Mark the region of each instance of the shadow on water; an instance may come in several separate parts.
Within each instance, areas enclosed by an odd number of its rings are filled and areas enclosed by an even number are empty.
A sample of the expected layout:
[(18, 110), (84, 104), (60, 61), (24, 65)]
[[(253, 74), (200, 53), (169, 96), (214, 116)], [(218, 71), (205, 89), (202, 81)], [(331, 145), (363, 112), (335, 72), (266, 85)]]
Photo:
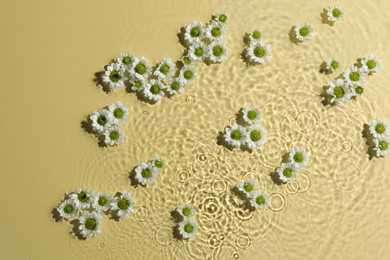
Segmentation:
[(320, 13), (321, 21), (324, 24), (326, 24), (332, 27), (334, 24), (334, 22), (333, 21), (329, 21), (328, 16), (327, 17), (328, 10), (324, 8), (321, 14)]
[(332, 73), (331, 71), (327, 69), (327, 63), (324, 61), (323, 61), (320, 66), (319, 72), (322, 73), (326, 75), (330, 75)]
[(218, 145), (222, 146), (226, 148), (230, 151), (234, 150), (233, 149), (233, 147), (229, 145), (226, 141), (224, 136), (224, 132), (220, 131), (219, 132), (217, 138), (217, 145)]
[(179, 43), (184, 47), (188, 49), (189, 48), (189, 44), (188, 43), (185, 39), (185, 27), (181, 27), (179, 33), (177, 35)]
[(52, 213), (52, 217), (55, 221), (56, 222), (60, 222), (64, 220), (59, 213), (57, 209), (58, 208), (53, 208), (51, 212)]
[(274, 171), (269, 174), (274, 183), (279, 186), (283, 184), (284, 184), (280, 179), (278, 173), (276, 172), (276, 168), (275, 171)]
[(174, 239), (181, 240), (185, 240), (182, 236), (179, 231), (179, 224), (176, 224), (176, 225), (172, 227), (172, 235)]
[(328, 106), (332, 106), (332, 104), (330, 102), (330, 98), (326, 91), (330, 87), (328, 86), (323, 86), (323, 89), (319, 96), (321, 100), (321, 102), (324, 107)]
[(73, 225), (71, 234), (72, 234), (79, 240), (86, 240), (85, 236), (84, 238), (80, 231), (80, 227), (81, 225), (78, 219), (74, 219), (76, 220), (69, 221), (71, 222), (69, 223)]
[(139, 182), (136, 178), (136, 168), (139, 166), (135, 166), (129, 173), (129, 175), (130, 185), (136, 188), (140, 186), (143, 187), (145, 187), (145, 185), (143, 185), (140, 183)]
[[(103, 82), (103, 76), (105, 73), (105, 71), (98, 71), (100, 72), (96, 72), (95, 75), (94, 81), (96, 85), (96, 86), (100, 86), (105, 93), (108, 94), (110, 92), (110, 88)], [(108, 65), (105, 66), (105, 67), (106, 68)]]
[(370, 127), (369, 125), (365, 123), (363, 126), (362, 135), (362, 137), (366, 139), (367, 151), (368, 157), (369, 155), (369, 160), (373, 159), (374, 158), (376, 154), (374, 150), (373, 149), (375, 146), (372, 136), (369, 129)]
[(296, 44), (294, 45), (298, 45), (300, 42), (296, 37), (295, 30), (296, 26), (294, 26), (290, 28), (288, 35), (291, 43)]

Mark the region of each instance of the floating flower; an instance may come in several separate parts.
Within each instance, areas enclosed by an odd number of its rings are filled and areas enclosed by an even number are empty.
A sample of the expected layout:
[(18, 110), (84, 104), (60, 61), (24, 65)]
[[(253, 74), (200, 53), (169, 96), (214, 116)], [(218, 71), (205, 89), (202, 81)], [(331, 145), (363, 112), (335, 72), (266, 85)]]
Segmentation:
[(118, 212), (116, 213), (118, 217), (123, 218), (132, 213), (133, 213), (134, 209), (135, 202), (131, 197), (129, 193), (130, 192), (124, 191), (119, 197), (115, 197), (113, 202), (111, 204), (111, 208), (112, 210)]
[(150, 163), (140, 163), (135, 170), (136, 174), (135, 177), (139, 183), (140, 183), (143, 185), (149, 184), (153, 182), (157, 174), (157, 169)]
[(256, 179), (251, 179), (247, 180), (238, 184), (237, 186), (238, 190), (244, 193), (248, 198), (251, 197), (257, 186), (257, 184), (258, 184)]
[(137, 78), (141, 80), (147, 80), (147, 79), (151, 73), (151, 67), (147, 59), (143, 57), (139, 58), (135, 58), (134, 65), (130, 71), (130, 73), (132, 76)]
[(375, 138), (374, 140), (375, 148), (374, 146), (374, 151), (376, 151), (376, 155), (377, 157), (384, 156), (387, 154), (390, 154), (390, 141), (388, 137), (381, 137), (379, 138)]
[(186, 55), (182, 57), (181, 60), (180, 60), (183, 66), (188, 66), (193, 65), (194, 61), (189, 55)]
[(258, 124), (260, 121), (260, 111), (257, 107), (250, 105), (249, 105), (245, 107), (242, 112), (243, 114), (242, 116), (245, 122), (249, 124)]
[(190, 66), (185, 66), (180, 70), (180, 74), (179, 77), (183, 82), (185, 85), (189, 85), (189, 84), (193, 83), (196, 78), (197, 74), (194, 68)]
[(207, 26), (206, 31), (206, 37), (211, 41), (219, 41), (223, 39), (225, 35), (225, 25), (222, 23), (214, 20)]
[(344, 15), (344, 11), (342, 6), (339, 4), (337, 4), (333, 6), (328, 7), (328, 13), (327, 11), (328, 20), (332, 22), (338, 22), (342, 19)]
[(107, 84), (109, 88), (113, 89), (124, 86), (124, 81), (128, 79), (124, 76), (124, 69), (121, 65), (116, 63), (113, 63), (107, 67), (105, 72), (103, 76), (102, 77), (102, 81), (106, 84)]
[(76, 191), (69, 196), (74, 202), (79, 209), (88, 209), (90, 206), (92, 201), (93, 195), (93, 191), (90, 191), (83, 188), (80, 188), (80, 189)]
[(92, 237), (96, 234), (100, 234), (100, 225), (102, 218), (103, 217), (96, 212), (94, 210), (92, 213), (86, 212), (79, 218), (80, 225), (79, 228), (81, 235), (86, 238), (88, 237)]
[(331, 72), (333, 72), (337, 71), (341, 68), (341, 64), (339, 60), (337, 59), (339, 58), (332, 58), (328, 60), (326, 64), (326, 69)]
[(181, 78), (175, 78), (170, 80), (166, 87), (167, 91), (172, 95), (178, 94), (182, 94), (184, 89), (184, 84)]
[(246, 134), (246, 129), (243, 127), (236, 124), (235, 122), (231, 128), (226, 128), (225, 135), (225, 139), (228, 144), (233, 147), (239, 147), (245, 142)]
[(375, 119), (371, 124), (370, 128), (369, 129), (374, 138), (382, 138), (390, 136), (390, 127), (388, 123), (386, 121), (382, 120)]
[(124, 105), (124, 104), (120, 102), (116, 102), (116, 103), (109, 105), (108, 109), (111, 115), (112, 120), (113, 124), (117, 125), (125, 122), (129, 114), (128, 107)]
[(165, 95), (166, 94), (162, 91), (165, 87), (165, 85), (159, 80), (154, 80), (154, 79), (145, 85), (144, 91), (144, 95), (150, 100), (152, 100), (157, 101), (162, 99)]
[(76, 217), (76, 216), (78, 212), (78, 207), (75, 203), (73, 199), (69, 199), (67, 200), (66, 200), (59, 205), (57, 209), (58, 212), (62, 218), (67, 219)]
[(135, 57), (134, 56), (129, 54), (130, 53), (124, 52), (126, 53), (121, 53), (117, 59), (117, 63), (122, 66), (125, 70), (130, 70), (133, 66), (135, 61)]
[(159, 157), (157, 157), (153, 160), (152, 161), (152, 166), (158, 170), (162, 170), (163, 169), (165, 165), (165, 161)]
[(199, 42), (199, 44), (204, 37), (205, 35), (205, 27), (203, 23), (197, 21), (193, 21), (185, 27), (184, 39), (190, 44), (194, 43), (195, 42)]
[(125, 134), (120, 129), (116, 127), (112, 127), (104, 132), (105, 139), (104, 142), (108, 145), (112, 146), (117, 143), (123, 143), (123, 139)]
[(100, 192), (93, 198), (92, 207), (98, 212), (106, 212), (111, 208), (111, 204), (112, 200), (113, 199), (111, 194), (109, 194)]
[(247, 146), (251, 149), (253, 149), (257, 148), (261, 146), (267, 141), (266, 136), (266, 130), (259, 125), (251, 125), (248, 129), (247, 131), (246, 138), (245, 142)]
[(250, 43), (257, 42), (263, 40), (264, 34), (262, 30), (260, 29), (253, 29), (251, 33), (249, 35)]
[(269, 44), (265, 44), (264, 42), (260, 41), (258, 42), (252, 42), (246, 51), (249, 61), (255, 63), (262, 63), (266, 62), (270, 59), (271, 55), (271, 45)]
[(295, 167), (294, 164), (290, 163), (282, 163), (281, 167), (280, 167), (275, 171), (278, 173), (279, 179), (283, 182), (288, 182), (295, 181), (297, 172)]
[(218, 11), (214, 18), (214, 20), (221, 23), (226, 24), (228, 20), (228, 15), (223, 11)]
[(92, 122), (92, 126), (93, 130), (99, 132), (103, 132), (107, 130), (107, 129), (111, 127), (112, 121), (111, 113), (108, 110), (104, 109), (99, 111), (94, 111), (90, 118)]
[(208, 47), (208, 58), (213, 62), (217, 63), (221, 62), (226, 59), (226, 58), (228, 54), (226, 47), (223, 42), (219, 42), (213, 41)]
[(270, 200), (267, 193), (258, 191), (253, 193), (250, 202), (251, 206), (257, 210), (263, 209), (264, 207), (268, 207), (270, 203)]
[(351, 98), (351, 94), (348, 87), (348, 84), (341, 79), (339, 79), (335, 81), (337, 82), (331, 82), (329, 87), (326, 92), (328, 94), (332, 97), (331, 98), (330, 102), (332, 103), (341, 104), (347, 101)]
[(379, 72), (381, 69), (381, 60), (377, 57), (373, 55), (366, 55), (364, 59), (361, 61), (362, 69), (367, 73)]
[(364, 88), (361, 86), (352, 86), (351, 89), (351, 95), (357, 97), (355, 96), (359, 96), (363, 95), (364, 91)]
[(176, 67), (175, 63), (170, 59), (168, 58), (163, 58), (163, 59), (156, 69), (154, 73), (154, 75), (158, 77), (160, 79), (169, 79), (171, 76)]
[(295, 147), (290, 151), (289, 156), (290, 163), (294, 165), (296, 169), (301, 169), (309, 164), (309, 157), (303, 147)]
[(311, 40), (315, 35), (315, 33), (313, 27), (307, 23), (301, 24), (300, 23), (296, 25), (295, 30), (296, 39), (302, 42), (303, 41)]
[(184, 218), (188, 218), (193, 217), (196, 213), (196, 209), (190, 204), (184, 203), (186, 204), (184, 204), (177, 208), (177, 212)]
[(133, 78), (130, 80), (131, 88), (134, 91), (140, 92), (138, 91), (143, 91), (145, 87), (146, 83), (146, 81), (145, 80), (141, 80), (137, 78)]
[(359, 68), (358, 68), (355, 66), (351, 66), (351, 67), (347, 69), (348, 70), (344, 73), (344, 77), (347, 83), (352, 86), (359, 85), (360, 85), (364, 82), (365, 76), (363, 69)]
[(195, 220), (191, 218), (186, 218), (180, 223), (179, 224), (179, 233), (182, 235), (183, 239), (188, 239), (193, 237), (196, 236), (196, 235), (198, 231), (198, 226)]
[(207, 51), (205, 46), (200, 42), (196, 42), (190, 46), (188, 54), (193, 61), (201, 61), (203, 60), (205, 56)]

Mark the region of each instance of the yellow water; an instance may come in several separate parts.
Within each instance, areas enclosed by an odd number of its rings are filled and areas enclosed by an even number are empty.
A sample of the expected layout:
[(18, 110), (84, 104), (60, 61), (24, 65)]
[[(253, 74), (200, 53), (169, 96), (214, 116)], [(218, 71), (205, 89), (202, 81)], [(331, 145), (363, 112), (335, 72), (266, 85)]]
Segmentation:
[[(369, 160), (366, 141), (362, 136), (363, 125), (377, 118), (390, 120), (389, 89), (390, 31), (389, 1), (340, 0), (347, 11), (342, 22), (332, 27), (321, 22), (321, 11), (335, 1), (280, 0), (276, 1), (183, 1), (177, 0), (157, 1), (147, 0), (115, 1), (4, 1), (0, 3), (0, 26), (2, 34), (0, 44), (2, 94), (0, 114), (2, 119), (1, 138), (0, 188), (1, 196), (0, 259), (340, 259), (389, 259), (390, 227), (389, 181), (390, 157)], [(206, 23), (217, 10), (226, 10), (230, 16), (226, 43), (231, 55), (221, 65), (196, 64), (199, 75), (196, 83), (186, 88), (184, 94), (152, 105), (143, 102), (123, 89), (107, 94), (94, 81), (94, 75), (123, 50), (156, 62), (167, 56), (177, 61), (184, 50), (177, 38), (179, 28), (195, 19)], [(81, 241), (72, 234), (72, 226), (68, 221), (56, 222), (51, 213), (65, 195), (80, 186), (112, 193), (128, 189), (137, 202), (136, 211), (132, 216), (118, 222), (103, 216), (102, 233), (94, 238)], [(332, 56), (339, 56), (345, 69), (359, 58), (372, 52), (383, 60), (383, 70), (367, 79), (365, 96), (338, 107), (324, 106), (321, 102), (322, 88), (336, 76), (320, 74), (319, 65)], [(248, 104), (254, 104), (262, 110), (262, 123), (268, 131), (268, 141), (262, 148), (251, 153), (237, 149), (232, 151), (218, 144), (217, 139), (220, 131), (233, 122), (237, 112)], [(96, 139), (80, 126), (90, 113), (115, 101), (121, 101), (130, 107), (131, 115), (123, 127), (126, 133), (125, 144), (112, 148), (100, 148)], [(311, 165), (301, 172), (296, 183), (285, 185), (276, 185), (269, 176), (281, 162), (283, 155), (296, 144), (306, 147), (311, 155)], [(248, 67), (239, 59), (244, 47), (243, 35), (255, 27), (262, 27), (273, 49), (271, 61), (261, 66)], [(269, 209), (253, 213), (244, 209), (242, 201), (231, 192), (232, 187), (248, 176), (258, 178), (262, 189), (270, 193), (272, 203)], [(184, 201), (192, 202), (198, 209), (199, 232), (196, 238), (188, 241), (177, 240), (172, 234), (175, 223), (170, 213)], [(129, 173), (136, 165), (158, 155), (166, 159), (168, 168), (147, 188), (130, 186)], [(313, 25), (318, 35), (311, 41), (296, 45), (289, 41), (289, 29), (297, 23), (306, 21)]]

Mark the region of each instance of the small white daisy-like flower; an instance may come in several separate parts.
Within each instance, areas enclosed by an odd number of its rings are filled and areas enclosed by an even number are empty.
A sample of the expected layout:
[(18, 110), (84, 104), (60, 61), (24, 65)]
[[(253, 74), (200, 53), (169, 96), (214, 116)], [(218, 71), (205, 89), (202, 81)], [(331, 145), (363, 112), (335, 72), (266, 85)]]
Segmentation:
[(196, 221), (192, 218), (186, 218), (181, 222), (179, 224), (179, 232), (183, 238), (184, 239), (188, 239), (193, 237), (196, 236), (196, 235), (198, 231), (198, 226)]
[(165, 161), (159, 157), (156, 157), (156, 158), (151, 161), (153, 162), (151, 162), (153, 167), (157, 169), (159, 171), (161, 171), (165, 166)]
[(240, 126), (236, 123), (234, 123), (232, 127), (228, 128), (226, 128), (224, 137), (225, 137), (226, 142), (231, 146), (234, 147), (239, 147), (243, 144), (245, 143), (246, 135), (246, 130), (244, 127)]
[(99, 132), (103, 132), (110, 128), (112, 124), (112, 119), (111, 114), (108, 110), (104, 109), (99, 111), (94, 111), (90, 117), (90, 118), (92, 122), (92, 126), (93, 130)]
[(160, 79), (169, 79), (171, 76), (176, 67), (175, 63), (170, 59), (168, 58), (163, 58), (163, 59), (154, 72), (154, 75), (158, 77)]
[(242, 192), (249, 198), (250, 198), (255, 191), (256, 187), (257, 189), (257, 184), (258, 184), (256, 179), (249, 179), (242, 182), (237, 185), (238, 190)]
[(205, 35), (205, 28), (204, 24), (198, 21), (193, 21), (185, 27), (184, 39), (190, 44), (194, 43), (195, 42), (201, 42)]
[(131, 88), (132, 90), (137, 92), (142, 91), (143, 91), (146, 84), (146, 81), (145, 80), (141, 80), (137, 78), (133, 78), (130, 80)]
[(266, 44), (262, 41), (257, 41), (259, 42), (252, 42), (248, 48), (246, 49), (246, 53), (248, 58), (250, 62), (257, 63), (262, 63), (266, 62), (270, 59), (271, 55), (271, 46), (270, 44)]
[(332, 58), (328, 60), (326, 64), (326, 68), (328, 71), (333, 72), (337, 71), (341, 68), (341, 64), (338, 58)]
[(108, 109), (111, 114), (112, 122), (113, 124), (117, 125), (125, 122), (127, 117), (128, 117), (129, 113), (128, 107), (124, 105), (124, 104), (120, 102), (116, 102), (116, 103), (109, 105)]
[(90, 213), (89, 212), (85, 212), (79, 219), (80, 224), (79, 229), (82, 236), (86, 238), (88, 237), (92, 237), (96, 234), (100, 234), (100, 224), (102, 220), (102, 216), (98, 213), (94, 211)]
[(107, 212), (111, 207), (111, 203), (113, 199), (112, 195), (110, 194), (100, 192), (93, 198), (92, 207), (98, 212)]
[(166, 89), (169, 93), (169, 94), (173, 95), (178, 94), (182, 94), (184, 89), (184, 84), (182, 79), (180, 78), (172, 78), (168, 83), (166, 87)]
[(123, 87), (124, 85), (124, 81), (128, 79), (124, 76), (124, 69), (120, 64), (116, 63), (112, 63), (112, 64), (108, 66), (103, 76), (102, 77), (102, 81), (106, 84), (107, 84), (109, 88), (114, 89), (118, 87)]
[(183, 82), (186, 85), (192, 84), (195, 80), (197, 75), (197, 73), (193, 67), (191, 66), (184, 66), (180, 71), (179, 77)]
[(269, 206), (270, 202), (270, 200), (267, 193), (265, 192), (257, 191), (252, 194), (250, 202), (251, 206), (257, 210), (259, 210)]
[(303, 41), (311, 40), (315, 35), (315, 33), (313, 27), (307, 23), (302, 24), (298, 23), (295, 28), (295, 31), (296, 39), (302, 42)]
[(150, 100), (157, 101), (162, 99), (165, 95), (165, 94), (163, 91), (164, 87), (165, 88), (167, 87), (159, 80), (154, 80), (154, 79), (145, 85), (144, 91), (144, 95)]
[(266, 143), (267, 139), (266, 138), (266, 130), (259, 125), (251, 125), (247, 130), (246, 138), (245, 143), (250, 149), (254, 149), (259, 147)]
[(278, 173), (279, 179), (283, 182), (288, 182), (295, 181), (296, 179), (297, 171), (293, 163), (282, 163), (281, 167), (280, 167), (275, 171)]
[(117, 127), (112, 127), (104, 132), (105, 139), (104, 141), (107, 145), (112, 146), (117, 143), (123, 143), (123, 139), (125, 134)]
[(255, 42), (257, 42), (263, 40), (264, 36), (264, 34), (262, 30), (260, 29), (253, 29), (251, 33), (249, 35), (250, 43)]
[(364, 88), (361, 86), (351, 86), (351, 95), (355, 97), (360, 96), (364, 94)]
[(381, 69), (381, 60), (377, 57), (373, 55), (366, 55), (364, 59), (361, 62), (363, 70), (367, 73), (379, 72)]
[(224, 24), (220, 22), (214, 20), (207, 26), (206, 31), (206, 37), (211, 41), (218, 41), (223, 40), (224, 36), (225, 38), (225, 33), (226, 29)]
[(189, 218), (193, 217), (196, 213), (196, 209), (190, 204), (186, 203), (177, 208), (177, 212), (184, 218)]
[(348, 68), (344, 74), (344, 77), (347, 83), (351, 86), (360, 85), (364, 82), (365, 76), (364, 72), (362, 68), (358, 68), (355, 66), (350, 66), (352, 67)]
[(386, 154), (390, 154), (390, 139), (387, 137), (381, 137), (379, 138), (375, 138), (374, 141), (375, 147), (373, 148), (376, 152), (376, 156), (378, 157), (388, 155)]
[(390, 135), (390, 126), (386, 121), (382, 120), (375, 119), (371, 124), (369, 129), (374, 138), (380, 138), (389, 137)]
[(132, 76), (137, 78), (141, 80), (147, 80), (147, 79), (151, 73), (151, 66), (146, 58), (142, 57), (140, 58), (135, 58), (134, 65), (130, 71), (130, 73)]
[(201, 42), (197, 42), (193, 44), (192, 44), (189, 49), (188, 54), (193, 61), (201, 61), (205, 58), (207, 51), (206, 47)]
[(135, 177), (139, 183), (140, 183), (143, 185), (149, 184), (153, 182), (157, 174), (157, 169), (150, 163), (140, 163), (135, 170), (136, 174)]
[(348, 87), (348, 85), (344, 80), (340, 79), (339, 79), (335, 81), (337, 82), (331, 82), (328, 89), (327, 89), (326, 93), (330, 95), (331, 99), (330, 100), (331, 103), (341, 104), (347, 101), (351, 98), (351, 93)]
[(208, 59), (212, 61), (213, 62), (217, 63), (221, 62), (227, 58), (228, 54), (228, 52), (224, 43), (223, 42), (219, 42), (213, 41), (208, 47), (208, 51), (207, 53)]
[(183, 56), (180, 60), (183, 66), (189, 66), (194, 64), (194, 60), (188, 55), (184, 55), (186, 56)]
[(249, 124), (258, 124), (260, 121), (260, 111), (257, 107), (250, 105), (249, 105), (245, 107), (242, 112), (242, 117), (246, 123), (247, 122)]
[(76, 206), (80, 209), (87, 209), (90, 207), (93, 197), (93, 191), (87, 190), (83, 188), (81, 188), (68, 196), (75, 202)]
[(225, 24), (226, 24), (228, 20), (228, 16), (226, 12), (222, 11), (218, 11), (214, 17), (213, 17), (215, 21)]
[(78, 208), (73, 199), (70, 199), (66, 200), (59, 205), (57, 209), (58, 212), (62, 218), (67, 219), (76, 217), (76, 216), (78, 212)]
[(125, 70), (129, 70), (133, 67), (135, 59), (136, 58), (132, 55), (126, 52), (125, 53), (121, 53), (117, 59), (116, 62), (122, 66)]
[(115, 197), (113, 202), (111, 202), (111, 210), (116, 211), (117, 216), (121, 218), (123, 218), (127, 216), (132, 213), (133, 213), (134, 209), (135, 202), (131, 197), (129, 192), (125, 191), (119, 197)]
[(339, 4), (335, 4), (337, 5), (331, 6), (328, 9), (327, 16), (329, 21), (334, 22), (338, 22), (342, 19), (344, 15), (344, 11), (342, 6)]
[(309, 157), (304, 148), (302, 147), (295, 147), (290, 151), (289, 155), (289, 159), (290, 163), (294, 165), (296, 169), (301, 169), (309, 164)]

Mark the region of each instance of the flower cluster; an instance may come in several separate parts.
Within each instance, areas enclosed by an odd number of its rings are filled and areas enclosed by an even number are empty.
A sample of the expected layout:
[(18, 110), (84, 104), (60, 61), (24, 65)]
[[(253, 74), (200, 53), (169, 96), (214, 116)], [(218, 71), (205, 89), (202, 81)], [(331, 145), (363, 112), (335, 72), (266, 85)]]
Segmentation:
[(308, 165), (309, 161), (309, 157), (304, 148), (302, 147), (294, 147), (289, 153), (289, 161), (286, 163), (282, 163), (281, 165), (276, 171), (280, 180), (283, 182), (291, 182), (296, 180), (297, 174), (297, 170), (301, 169)]
[(244, 194), (249, 201), (251, 206), (255, 209), (258, 210), (269, 206), (270, 202), (269, 195), (265, 192), (264, 192), (257, 190), (257, 184), (258, 184), (256, 179), (249, 179), (242, 182), (237, 185), (238, 190)]
[[(356, 66), (354, 65), (348, 68), (345, 72), (342, 78), (337, 79), (333, 82), (330, 83), (329, 87), (326, 92), (330, 99), (330, 103), (335, 104), (340, 104), (344, 103), (354, 97), (355, 98), (359, 96), (363, 95), (364, 91), (363, 84), (367, 75), (370, 75), (381, 70), (381, 60), (373, 55), (366, 55)], [(340, 67), (340, 61), (333, 59), (329, 64), (329, 70), (335, 70)]]
[(374, 144), (374, 148), (373, 149), (377, 157), (385, 156), (386, 154), (390, 154), (390, 126), (386, 121), (375, 119), (371, 124), (369, 128), (370, 133)]
[(158, 173), (158, 172), (162, 171), (165, 166), (165, 161), (159, 157), (157, 157), (154, 159), (146, 163), (142, 163), (138, 165), (135, 169), (135, 178), (140, 184), (144, 185), (144, 186), (148, 184), (153, 183)]
[(100, 192), (96, 194), (93, 191), (81, 188), (70, 194), (57, 208), (59, 215), (64, 219), (70, 219), (78, 217), (80, 234), (85, 238), (93, 236), (100, 233), (100, 224), (102, 220), (102, 213), (108, 214), (110, 212), (120, 218), (123, 218), (132, 213), (134, 208), (135, 202), (130, 196), (129, 192), (125, 191), (121, 194), (117, 196), (113, 196), (110, 194)]
[(340, 22), (344, 15), (344, 11), (343, 7), (339, 4), (337, 4), (333, 6), (329, 6), (327, 13), (327, 17), (328, 21), (332, 23), (335, 22)]
[(314, 29), (310, 24), (306, 23), (300, 24), (302, 23), (298, 23), (295, 27), (294, 29), (295, 33), (295, 36), (298, 41), (302, 42), (310, 40), (315, 37), (315, 33)]
[(245, 52), (247, 62), (251, 64), (258, 64), (268, 62), (271, 56), (271, 45), (264, 42), (264, 34), (262, 30), (260, 29), (253, 29), (251, 33), (249, 35), (249, 42)]
[(124, 132), (121, 131), (118, 127), (118, 125), (124, 123), (129, 115), (129, 110), (127, 106), (120, 102), (116, 102), (103, 109), (98, 111), (94, 111), (90, 117), (93, 130), (98, 134), (103, 134), (105, 138), (104, 140), (105, 144), (112, 146), (118, 142), (123, 143)]
[(183, 239), (188, 239), (196, 236), (196, 235), (198, 231), (198, 227), (197, 223), (195, 219), (196, 210), (191, 204), (185, 203), (176, 209), (176, 210), (180, 216), (181, 220), (180, 224), (179, 222), (178, 230)]
[(248, 105), (242, 112), (242, 118), (245, 123), (248, 127), (241, 126), (236, 123), (234, 123), (232, 127), (227, 127), (225, 130), (225, 139), (228, 144), (233, 147), (240, 147), (245, 144), (249, 149), (254, 149), (259, 147), (263, 145), (267, 141), (266, 136), (267, 131), (261, 126), (260, 121), (260, 111), (257, 107)]

